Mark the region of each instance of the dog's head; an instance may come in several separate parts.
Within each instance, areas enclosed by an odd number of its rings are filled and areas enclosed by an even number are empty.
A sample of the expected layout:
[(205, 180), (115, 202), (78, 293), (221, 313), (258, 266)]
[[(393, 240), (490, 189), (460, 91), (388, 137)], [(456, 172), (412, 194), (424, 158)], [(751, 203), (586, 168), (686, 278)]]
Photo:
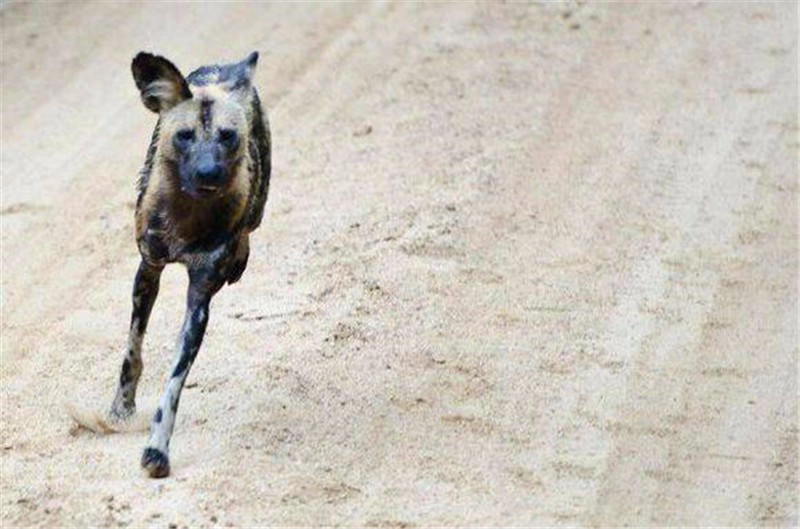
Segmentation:
[(241, 62), (225, 65), (203, 66), (186, 77), (166, 58), (140, 52), (132, 61), (132, 73), (144, 104), (149, 109), (159, 114), (159, 155), (168, 167), (174, 183), (184, 193), (197, 199), (219, 196), (229, 189), (247, 148), (249, 128), (247, 111), (252, 89), (251, 82), (259, 55), (254, 52)]

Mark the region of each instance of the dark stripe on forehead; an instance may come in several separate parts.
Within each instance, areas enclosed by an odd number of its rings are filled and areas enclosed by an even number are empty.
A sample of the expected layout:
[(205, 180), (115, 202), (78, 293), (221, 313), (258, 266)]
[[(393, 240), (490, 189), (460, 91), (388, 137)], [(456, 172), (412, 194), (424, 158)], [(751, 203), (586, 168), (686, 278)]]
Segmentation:
[(203, 99), (201, 102), (201, 112), (200, 117), (201, 125), (204, 131), (208, 132), (210, 130), (212, 122), (212, 110), (213, 100), (209, 99)]

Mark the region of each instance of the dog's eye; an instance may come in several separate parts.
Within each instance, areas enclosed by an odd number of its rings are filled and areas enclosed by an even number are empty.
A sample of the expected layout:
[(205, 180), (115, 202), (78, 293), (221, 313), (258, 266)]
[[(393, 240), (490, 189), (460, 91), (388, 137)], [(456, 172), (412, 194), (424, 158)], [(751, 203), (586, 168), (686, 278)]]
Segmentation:
[(236, 130), (232, 129), (219, 129), (219, 138), (221, 142), (228, 143), (232, 143), (236, 141), (238, 136)]
[(195, 133), (193, 129), (181, 129), (176, 134), (176, 138), (181, 142), (185, 142), (187, 143), (193, 141), (195, 137)]

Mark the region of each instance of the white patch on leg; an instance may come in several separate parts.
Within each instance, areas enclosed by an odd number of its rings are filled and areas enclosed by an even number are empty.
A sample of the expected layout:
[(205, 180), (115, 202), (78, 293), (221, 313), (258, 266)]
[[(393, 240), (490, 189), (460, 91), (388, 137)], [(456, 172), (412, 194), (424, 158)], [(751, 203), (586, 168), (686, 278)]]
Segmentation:
[(138, 332), (139, 324), (139, 318), (135, 318), (131, 323), (129, 335), (128, 345), (129, 351), (133, 351), (135, 354), (135, 356), (139, 356), (143, 339), (143, 334)]
[(166, 455), (168, 452), (168, 446), (174, 427), (176, 414), (173, 410), (173, 403), (185, 377), (186, 371), (181, 376), (170, 378), (166, 389), (159, 402), (159, 407), (161, 410), (161, 421), (157, 423), (154, 420), (151, 425), (151, 434), (147, 446), (152, 448), (156, 448)]

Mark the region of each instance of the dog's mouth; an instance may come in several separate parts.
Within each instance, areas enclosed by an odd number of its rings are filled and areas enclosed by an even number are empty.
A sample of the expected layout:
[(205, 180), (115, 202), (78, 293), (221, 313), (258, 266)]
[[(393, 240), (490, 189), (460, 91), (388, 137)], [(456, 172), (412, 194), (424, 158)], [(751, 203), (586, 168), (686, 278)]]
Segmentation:
[(222, 190), (222, 186), (209, 186), (198, 186), (197, 190), (199, 195), (204, 196), (211, 196), (219, 194)]
[(185, 194), (193, 198), (212, 198), (221, 194), (223, 190), (223, 186), (211, 186), (206, 185), (202, 186), (181, 186), (181, 191)]

